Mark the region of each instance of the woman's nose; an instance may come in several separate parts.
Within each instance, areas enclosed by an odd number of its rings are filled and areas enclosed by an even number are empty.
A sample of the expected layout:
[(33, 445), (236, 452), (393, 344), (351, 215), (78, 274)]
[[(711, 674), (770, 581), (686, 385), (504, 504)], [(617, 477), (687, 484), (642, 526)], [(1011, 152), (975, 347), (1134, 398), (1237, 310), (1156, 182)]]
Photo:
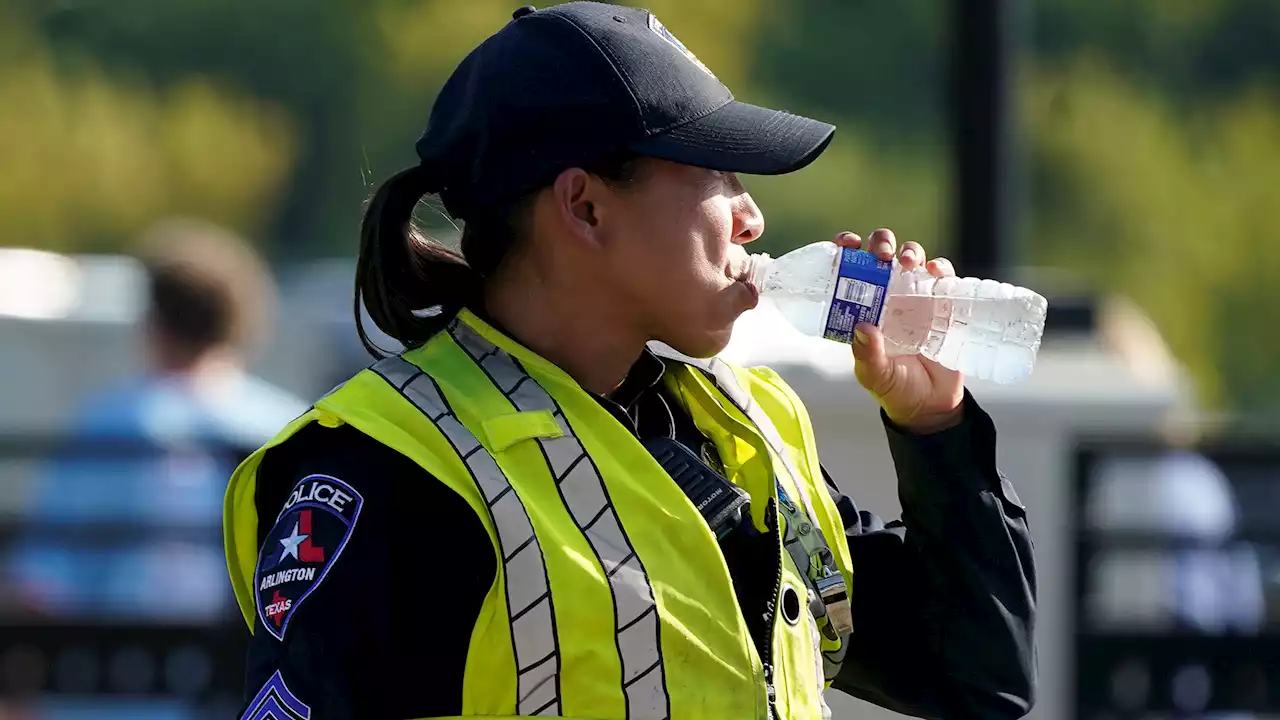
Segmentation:
[(763, 214), (749, 193), (744, 192), (734, 199), (734, 242), (738, 244), (745, 244), (755, 241), (763, 234), (765, 227)]

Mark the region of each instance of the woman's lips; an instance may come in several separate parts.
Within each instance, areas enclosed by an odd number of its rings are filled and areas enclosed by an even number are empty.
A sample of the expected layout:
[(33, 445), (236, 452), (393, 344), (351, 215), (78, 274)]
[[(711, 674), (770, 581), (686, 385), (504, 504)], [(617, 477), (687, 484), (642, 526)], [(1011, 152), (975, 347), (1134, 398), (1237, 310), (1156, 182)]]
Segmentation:
[(737, 282), (746, 288), (750, 294), (750, 298), (749, 309), (753, 309), (758, 306), (760, 295), (759, 290), (753, 283), (746, 279), (737, 280)]
[(753, 263), (749, 260), (745, 260), (739, 264), (734, 272), (728, 273), (729, 277), (733, 280), (736, 285), (741, 285), (748, 291), (750, 300), (748, 309), (754, 309), (758, 304), (760, 295), (759, 290), (751, 281)]

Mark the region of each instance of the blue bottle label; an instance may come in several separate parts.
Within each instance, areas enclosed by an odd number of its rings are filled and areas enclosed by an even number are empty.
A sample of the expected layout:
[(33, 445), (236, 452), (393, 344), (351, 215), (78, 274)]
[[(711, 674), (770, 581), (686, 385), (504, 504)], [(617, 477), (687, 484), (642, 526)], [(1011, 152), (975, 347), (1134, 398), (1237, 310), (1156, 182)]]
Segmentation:
[(859, 323), (866, 322), (878, 325), (885, 300), (892, 270), (892, 262), (879, 260), (869, 252), (844, 247), (841, 257), (834, 294), (824, 333), (824, 338), (852, 344), (854, 328)]

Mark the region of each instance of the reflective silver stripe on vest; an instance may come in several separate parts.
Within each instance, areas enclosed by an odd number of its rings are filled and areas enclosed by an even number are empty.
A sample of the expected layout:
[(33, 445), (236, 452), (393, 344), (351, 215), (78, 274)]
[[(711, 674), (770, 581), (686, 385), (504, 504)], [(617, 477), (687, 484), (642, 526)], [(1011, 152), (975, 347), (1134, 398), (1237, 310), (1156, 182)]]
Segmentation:
[(542, 552), (523, 504), (490, 454), (455, 416), (434, 380), (403, 358), (396, 356), (377, 362), (371, 369), (397, 390), (439, 428), (465, 463), (488, 506), (491, 519), (497, 532), (506, 580), (506, 591), (515, 660), (518, 670), (517, 715), (560, 716), (560, 661), (554, 611)]
[(622, 683), (626, 699), (628, 718), (639, 720), (664, 720), (670, 716), (670, 700), (665, 687), (665, 672), (660, 644), (660, 624), (652, 588), (643, 564), (620, 523), (599, 470), (574, 434), (571, 424), (553, 398), (524, 369), (518, 361), (458, 320), (449, 329), (457, 343), (475, 360), (519, 411), (551, 410), (564, 433), (561, 437), (538, 439), (564, 503), (593, 550), (607, 576), (615, 609), (616, 641), (622, 668)]

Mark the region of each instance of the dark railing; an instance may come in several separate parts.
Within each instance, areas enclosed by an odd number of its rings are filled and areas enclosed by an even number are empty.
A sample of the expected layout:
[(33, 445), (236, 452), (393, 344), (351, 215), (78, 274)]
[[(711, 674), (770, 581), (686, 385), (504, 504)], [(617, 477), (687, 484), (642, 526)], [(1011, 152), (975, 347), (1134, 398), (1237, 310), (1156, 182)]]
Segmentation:
[[(1146, 531), (1092, 527), (1087, 510), (1090, 494), (1098, 489), (1097, 471), (1103, 461), (1119, 457), (1158, 459), (1173, 451), (1160, 443), (1114, 439), (1082, 442), (1075, 453), (1073, 523), (1076, 531), (1073, 570), (1074, 600), (1074, 717), (1087, 720), (1165, 717), (1194, 718), (1218, 712), (1280, 713), (1280, 580), (1275, 563), (1280, 556), (1280, 506), (1260, 507), (1280, 489), (1280, 444), (1256, 440), (1204, 446), (1195, 451), (1221, 469), (1240, 511), (1235, 530), (1217, 537), (1196, 537), (1189, 527)], [(1222, 559), (1226, 579), (1239, 570), (1228, 559), (1246, 551), (1262, 594), (1252, 606), (1260, 613), (1241, 624), (1225, 614), (1219, 623), (1181, 617), (1177, 586), (1146, 587), (1144, 595), (1155, 602), (1150, 612), (1099, 618), (1097, 593), (1115, 594), (1118, 588), (1102, 586), (1108, 576), (1098, 577), (1096, 563), (1123, 557), (1136, 574), (1162, 563), (1168, 576), (1183, 558)], [(1230, 592), (1211, 587), (1212, 597), (1231, 603)], [(1158, 570), (1148, 577), (1162, 577)]]
[[(245, 449), (204, 444), (161, 447), (153, 443), (128, 440), (74, 440), (41, 436), (0, 436), (0, 495), (9, 495), (0, 512), (0, 717), (32, 717), (53, 720), (63, 717), (197, 719), (234, 716), (241, 702), (247, 632), (224, 573), (219, 582), (207, 562), (195, 570), (176, 559), (172, 568), (149, 569), (144, 587), (126, 588), (127, 599), (100, 603), (101, 583), (81, 592), (76, 585), (76, 575), (102, 573), (100, 565), (134, 553), (164, 559), (164, 547), (194, 548), (205, 559), (221, 555), (221, 519), (215, 507), (195, 517), (189, 512), (172, 517), (154, 510), (133, 514), (122, 504), (100, 518), (92, 510), (66, 515), (34, 510), (31, 504), (55, 463), (74, 460), (82, 484), (97, 466), (104, 469), (102, 482), (147, 483), (147, 477), (126, 474), (141, 463), (200, 455), (204, 474), (192, 491), (210, 493), (210, 483), (246, 455)], [(23, 562), (39, 571), (43, 558), (68, 562), (57, 571), (79, 596), (69, 604), (45, 604), (28, 596), (13, 569), (17, 557), (34, 545), (42, 550)], [(198, 586), (217, 596), (204, 599), (189, 613), (173, 589), (194, 571), (202, 574)], [(128, 574), (107, 583), (128, 584)]]

